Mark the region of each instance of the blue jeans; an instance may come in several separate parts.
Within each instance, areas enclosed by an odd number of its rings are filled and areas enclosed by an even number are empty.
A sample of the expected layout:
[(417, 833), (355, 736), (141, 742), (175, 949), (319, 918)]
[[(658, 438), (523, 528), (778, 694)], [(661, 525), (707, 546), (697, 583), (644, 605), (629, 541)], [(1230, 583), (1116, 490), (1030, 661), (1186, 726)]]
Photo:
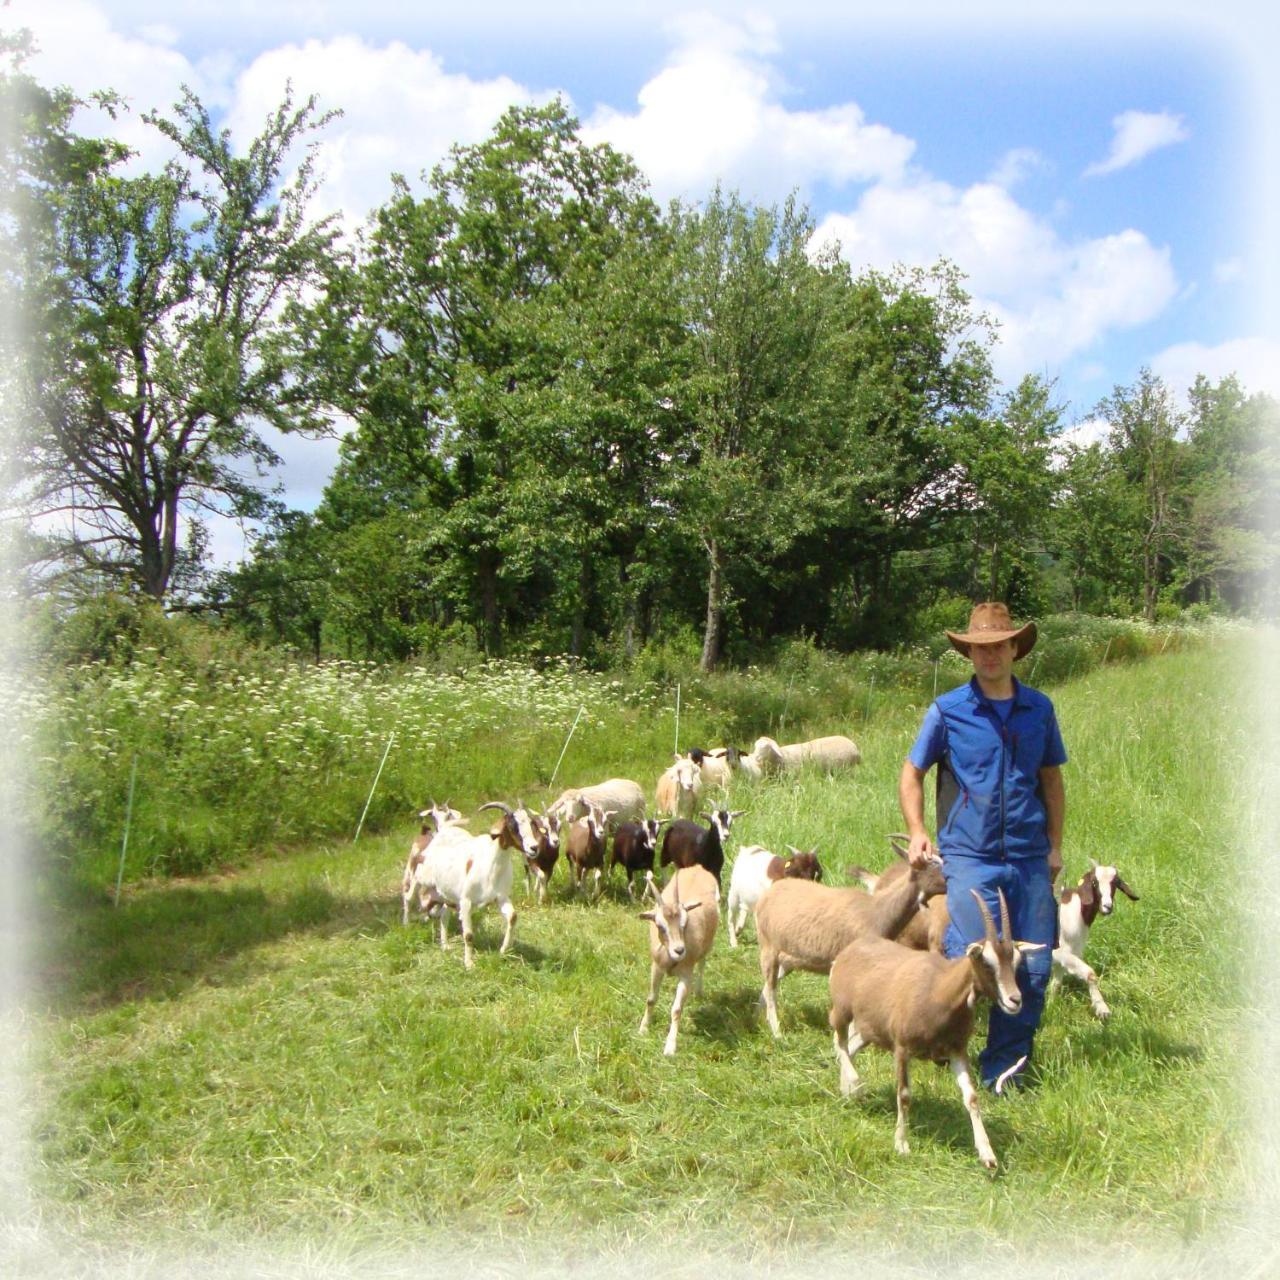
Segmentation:
[(1022, 1057), (1031, 1055), (1034, 1035), (1040, 1021), (1052, 964), (1052, 952), (1057, 930), (1057, 905), (1046, 858), (988, 861), (944, 852), (944, 873), (947, 883), (947, 905), (951, 920), (944, 939), (945, 954), (952, 959), (963, 954), (968, 944), (985, 938), (983, 919), (970, 891), (976, 889), (989, 908), (998, 933), (1002, 925), (996, 889), (1002, 890), (1008, 905), (1015, 940), (1043, 944), (1043, 950), (1024, 955), (1017, 973), (1023, 999), (1020, 1013), (1010, 1016), (993, 1005), (990, 1011), (987, 1042), (977, 1061), (982, 1084), (991, 1088), (998, 1077)]

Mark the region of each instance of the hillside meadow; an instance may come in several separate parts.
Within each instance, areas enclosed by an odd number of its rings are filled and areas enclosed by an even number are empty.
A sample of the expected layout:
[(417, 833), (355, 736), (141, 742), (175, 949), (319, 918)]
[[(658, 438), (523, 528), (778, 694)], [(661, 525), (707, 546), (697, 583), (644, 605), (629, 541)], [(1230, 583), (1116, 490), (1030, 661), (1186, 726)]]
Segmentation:
[[(1248, 897), (1230, 892), (1257, 808), (1244, 728), (1246, 638), (1224, 634), (1050, 682), (1069, 748), (1067, 878), (1074, 881), (1091, 857), (1116, 863), (1140, 895), (1095, 928), (1088, 951), (1114, 1015), (1105, 1026), (1093, 1017), (1084, 988), (1069, 983), (1050, 1000), (1038, 1043), (1038, 1088), (1024, 1096), (983, 1101), (1000, 1172), (982, 1171), (951, 1073), (922, 1063), (914, 1068), (910, 1157), (894, 1155), (892, 1060), (868, 1049), (858, 1061), (869, 1087), (858, 1100), (841, 1099), (826, 1021), (826, 979), (795, 973), (780, 988), (783, 1040), (774, 1043), (755, 1010), (760, 981), (752, 924), (735, 951), (722, 927), (701, 1000), (690, 1002), (674, 1061), (660, 1054), (672, 988), (664, 988), (650, 1035), (636, 1035), (647, 977), (646, 928), (616, 880), (597, 904), (571, 898), (561, 862), (544, 908), (522, 896), (513, 953), (499, 957), (500, 917), (481, 914), (476, 970), (464, 973), (459, 941), (442, 953), (426, 924), (401, 925), (398, 887), (412, 822), (408, 815), (353, 843), (349, 833), (237, 858), (198, 877), (128, 878), (116, 907), (106, 845), (73, 874), (37, 880), (43, 933), (28, 1007), (31, 1200), (60, 1258), (303, 1257), (312, 1270), (461, 1256), (505, 1275), (504, 1266), (590, 1258), (622, 1267), (652, 1251), (759, 1271), (837, 1255), (965, 1269), (978, 1258), (1035, 1259), (1035, 1274), (1067, 1274), (1077, 1260), (1051, 1252), (1083, 1223), (1112, 1261), (1177, 1257), (1184, 1274), (1208, 1274), (1222, 1241), (1249, 1240), (1256, 1161), (1258, 991), (1241, 977), (1260, 952)], [(894, 782), (933, 678), (857, 689), (860, 715), (822, 721), (818, 656), (790, 684), (788, 715), (805, 732), (853, 730), (866, 762), (846, 776), (803, 774), (733, 790), (736, 842), (816, 847), (833, 882), (852, 861), (883, 866), (899, 826)], [(485, 721), (479, 746), (503, 762), (473, 790), (424, 769), (417, 789), (470, 810), (487, 798), (541, 802), (564, 784), (630, 771), (649, 787), (670, 755), (673, 719), (654, 692), (649, 734), (621, 743), (580, 723), (554, 789), (545, 786), (566, 730), (557, 724), (550, 753)], [(719, 705), (695, 690), (684, 724), (710, 734), (749, 710), (750, 679)], [(560, 709), (569, 720), (585, 689), (574, 685)], [(509, 768), (528, 769), (523, 789), (499, 777)]]

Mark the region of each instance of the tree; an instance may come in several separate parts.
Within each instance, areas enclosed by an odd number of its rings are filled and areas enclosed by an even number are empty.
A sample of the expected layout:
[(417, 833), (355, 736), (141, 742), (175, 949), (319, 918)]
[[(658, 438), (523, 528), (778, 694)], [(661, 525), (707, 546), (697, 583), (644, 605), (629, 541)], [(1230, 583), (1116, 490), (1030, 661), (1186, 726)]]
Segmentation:
[[(1010, 568), (1023, 565), (1042, 543), (1050, 517), (1057, 482), (1051, 464), (1054, 436), (1060, 424), (1062, 408), (1052, 403), (1052, 384), (1035, 375), (1028, 375), (1012, 390), (1004, 394), (998, 416), (976, 416), (964, 424), (959, 451), (965, 479), (964, 492), (972, 536), (973, 560), (971, 595), (991, 600), (1010, 599)], [(978, 581), (981, 556), (986, 555), (986, 581)]]
[(260, 433), (264, 423), (283, 431), (323, 431), (327, 424), (310, 383), (297, 377), (288, 304), (319, 283), (336, 234), (325, 222), (308, 224), (305, 209), (313, 185), (310, 147), (289, 180), (282, 179), (293, 150), (328, 118), (316, 116), (314, 99), (296, 110), (289, 93), (242, 156), (234, 152), (228, 131), (218, 132), (196, 95), (185, 89), (171, 119), (154, 113), (145, 118), (172, 143), (177, 154), (160, 172), (129, 178), (118, 173), (119, 156), (40, 188), (52, 283), (41, 305), (29, 309), (33, 337), (25, 354), (30, 393), (20, 435), (28, 466), (28, 510), (52, 529), (62, 560), (101, 579), (120, 581), (163, 601), (182, 562), (181, 523), (201, 510), (239, 516), (261, 516), (268, 503), (260, 480), (278, 458)]
[[(338, 277), (317, 316), (310, 347), (316, 366), (332, 369), (331, 395), (357, 422), (324, 518), (339, 519), (340, 499), (353, 520), (370, 518), (349, 501), (354, 494), (380, 492), (399, 509), (435, 513), (420, 577), (428, 594), (454, 603), (475, 626), (486, 652), (502, 650), (506, 618), (530, 599), (541, 613), (570, 615), (573, 643), (582, 645), (587, 609), (611, 552), (633, 558), (643, 538), (642, 498), (662, 443), (668, 367), (653, 357), (679, 338), (659, 293), (664, 235), (634, 163), (607, 146), (587, 147), (571, 114), (559, 100), (541, 108), (511, 108), (482, 143), (453, 149), (448, 163), (435, 168), (421, 198), (399, 177), (391, 200), (374, 214), (357, 263)], [(625, 487), (629, 497), (613, 506), (610, 498)]]
[(1108, 421), (1110, 447), (1130, 486), (1130, 526), (1141, 564), (1143, 611), (1147, 621), (1154, 622), (1161, 583), (1170, 566), (1178, 528), (1175, 494), (1179, 463), (1177, 435), (1184, 422), (1165, 383), (1145, 367), (1131, 387), (1118, 386), (1095, 407), (1094, 415)]
[(679, 246), (681, 298), (693, 353), (685, 394), (693, 435), (676, 467), (674, 487), (681, 512), (698, 531), (706, 559), (706, 606), (701, 667), (711, 671), (721, 658), (730, 574), (735, 565), (757, 555), (778, 556), (812, 517), (812, 487), (822, 468), (810, 445), (822, 406), (819, 390), (829, 293), (806, 251), (814, 228), (807, 211), (791, 199), (781, 208), (753, 208), (717, 188), (702, 209), (673, 209), (673, 224)]

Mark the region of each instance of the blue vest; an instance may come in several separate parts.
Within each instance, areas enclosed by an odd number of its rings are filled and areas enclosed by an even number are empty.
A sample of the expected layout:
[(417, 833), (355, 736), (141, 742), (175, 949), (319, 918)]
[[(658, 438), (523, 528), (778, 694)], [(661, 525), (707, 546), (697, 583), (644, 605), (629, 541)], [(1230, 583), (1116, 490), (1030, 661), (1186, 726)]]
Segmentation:
[(1049, 850), (1046, 814), (1039, 776), (1040, 768), (1066, 763), (1066, 754), (1049, 697), (1014, 680), (1014, 699), (1006, 721), (980, 690), (976, 677), (967, 684), (940, 696), (934, 703), (909, 758), (921, 770), (938, 763), (938, 847), (945, 859), (959, 855), (997, 861), (1045, 857)]

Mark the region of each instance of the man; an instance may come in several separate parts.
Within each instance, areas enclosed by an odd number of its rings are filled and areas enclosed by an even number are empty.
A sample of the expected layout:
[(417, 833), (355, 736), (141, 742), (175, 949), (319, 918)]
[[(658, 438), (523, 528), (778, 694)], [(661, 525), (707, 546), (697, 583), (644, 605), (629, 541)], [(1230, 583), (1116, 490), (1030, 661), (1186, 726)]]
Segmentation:
[(1016, 1016), (991, 1009), (987, 1043), (978, 1060), (983, 1084), (994, 1089), (1008, 1078), (1018, 1084), (1042, 1013), (1056, 931), (1057, 913), (1053, 883), (1060, 870), (1065, 797), (1060, 768), (1067, 758), (1050, 698), (1020, 683), (1012, 674), (1013, 663), (1031, 651), (1037, 636), (1034, 622), (1015, 628), (1005, 604), (990, 602), (974, 606), (966, 633), (946, 633), (953, 646), (972, 661), (974, 674), (970, 682), (939, 697), (930, 707), (900, 775), (899, 799), (909, 832), (909, 860), (919, 864), (934, 851), (924, 824), (924, 778), (931, 766), (938, 765), (937, 805), (938, 851), (942, 855), (951, 923), (943, 943), (948, 957), (960, 956), (968, 944), (984, 937), (983, 920), (970, 891), (975, 888), (999, 922), (998, 889), (1005, 893), (1015, 940), (1043, 944), (1041, 950), (1026, 953), (1018, 975), (1024, 1001)]

